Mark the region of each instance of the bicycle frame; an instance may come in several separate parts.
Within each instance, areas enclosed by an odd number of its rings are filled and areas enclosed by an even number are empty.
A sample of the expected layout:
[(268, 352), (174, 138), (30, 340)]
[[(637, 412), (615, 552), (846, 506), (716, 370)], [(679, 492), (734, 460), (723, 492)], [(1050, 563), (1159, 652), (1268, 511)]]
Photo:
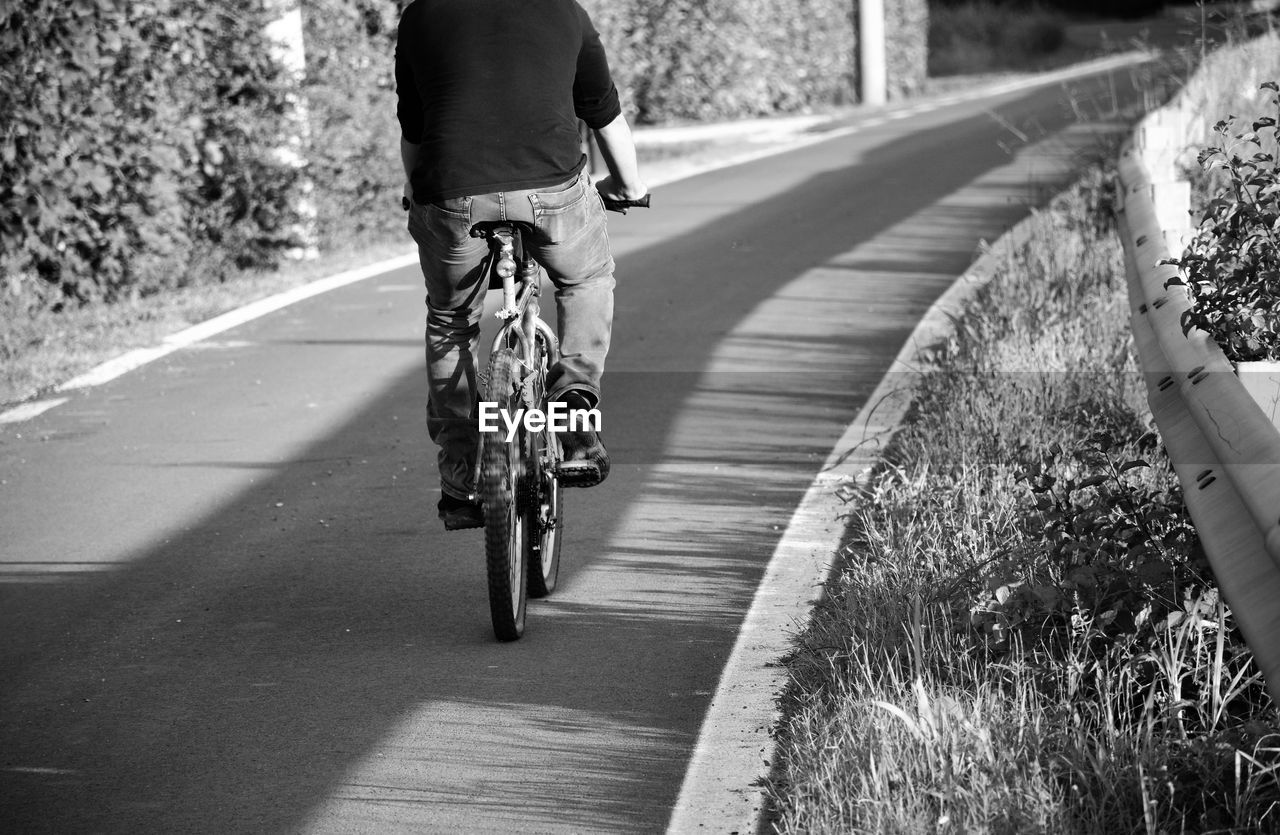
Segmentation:
[[(559, 360), (558, 338), (548, 325), (541, 320), (539, 300), (541, 285), (540, 278), (541, 268), (533, 258), (524, 252), (522, 235), (518, 226), (504, 224), (495, 227), (490, 239), (498, 244), (492, 268), (502, 280), (503, 304), (495, 316), (504, 323), (493, 340), (492, 349), (496, 350), (514, 336), (519, 347), (522, 361), (527, 369), (533, 370), (531, 358), (535, 355), (533, 347), (538, 334), (544, 338), (548, 347), (548, 366)], [(517, 288), (517, 272), (520, 277)]]
[[(513, 222), (490, 222), (478, 233), (479, 225), (471, 233), (476, 236), (488, 238), (492, 250), (486, 271), (496, 273), (502, 281), (503, 303), (495, 315), (503, 323), (491, 343), (491, 354), (504, 347), (513, 348), (525, 372), (522, 388), (522, 398), (526, 409), (542, 408), (542, 402), (534, 402), (535, 395), (528, 384), (529, 374), (544, 373), (560, 358), (558, 336), (540, 317), (541, 266), (524, 251), (522, 229)], [(535, 346), (540, 337), (546, 347), (541, 369), (534, 364), (538, 354)], [(481, 463), (477, 455), (473, 483), (479, 484)]]

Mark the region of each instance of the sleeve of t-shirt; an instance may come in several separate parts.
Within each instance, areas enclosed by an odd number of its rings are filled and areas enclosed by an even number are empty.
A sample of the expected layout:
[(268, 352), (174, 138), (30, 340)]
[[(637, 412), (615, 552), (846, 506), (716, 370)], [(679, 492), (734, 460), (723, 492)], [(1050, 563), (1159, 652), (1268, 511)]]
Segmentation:
[(582, 24), (583, 37), (578, 59), (573, 95), (576, 116), (581, 119), (593, 130), (605, 127), (622, 112), (616, 87), (611, 76), (605, 51), (599, 37), (586, 12), (578, 5), (578, 11)]
[(403, 15), (399, 24), (395, 54), (395, 75), (397, 95), (397, 115), (404, 139), (411, 144), (419, 144), (424, 137), (425, 127), (423, 108), (414, 75), (410, 57), (412, 40), (414, 36), (412, 19), (414, 9), (410, 8)]

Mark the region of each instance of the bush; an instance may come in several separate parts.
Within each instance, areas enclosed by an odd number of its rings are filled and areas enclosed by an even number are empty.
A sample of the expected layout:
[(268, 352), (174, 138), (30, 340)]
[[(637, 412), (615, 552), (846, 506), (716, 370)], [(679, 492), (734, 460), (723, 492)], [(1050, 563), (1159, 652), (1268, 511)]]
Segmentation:
[[(0, 12), (0, 111), (8, 116), (0, 131), (0, 267), (10, 307), (144, 295), (192, 282), (221, 280), (235, 268), (270, 267), (292, 245), (301, 173), (278, 155), (291, 134), (287, 83), (265, 38), (266, 0), (31, 0)], [(854, 0), (668, 0), (584, 0), (609, 48), (616, 78), (636, 122), (719, 119), (787, 112), (850, 101), (855, 98)], [(310, 144), (306, 157), (321, 241), (365, 240), (402, 234), (403, 217), (395, 207), (401, 184), (393, 73), (395, 26), (407, 0), (308, 0), (305, 11)], [(889, 4), (892, 92), (914, 89), (923, 79), (925, 0), (895, 0)]]
[[(609, 52), (611, 67), (629, 117), (637, 124), (724, 119), (787, 112), (852, 101), (856, 98), (854, 35), (856, 6), (852, 0), (789, 0), (780, 4), (761, 0), (679, 0), (663, 4), (650, 0), (583, 0)], [(321, 241), (388, 239), (403, 234), (403, 215), (395, 208), (403, 181), (398, 154), (393, 57), (396, 26), (405, 0), (309, 0), (305, 9), (307, 65), (306, 89), (312, 138), (308, 159)], [(889, 4), (886, 23), (896, 46), (890, 50), (892, 94), (918, 89), (924, 79), (926, 0), (898, 0)]]
[(1223, 191), (1209, 202), (1197, 234), (1179, 259), (1171, 261), (1179, 266), (1182, 274), (1168, 284), (1186, 284), (1192, 304), (1181, 320), (1185, 331), (1197, 328), (1211, 335), (1232, 361), (1280, 359), (1280, 210), (1280, 165), (1275, 152), (1280, 143), (1280, 89), (1276, 82), (1268, 82), (1261, 87), (1272, 92), (1276, 116), (1261, 116), (1246, 130), (1231, 131), (1235, 116), (1217, 123), (1214, 130), (1221, 138), (1221, 144), (1204, 149), (1198, 157), (1202, 167), (1220, 172), (1225, 180)]
[(0, 261), (9, 294), (50, 301), (111, 299), (124, 293), (145, 294), (188, 281), (193, 253), (225, 251), (236, 264), (269, 263), (287, 235), (289, 196), (297, 172), (272, 158), (272, 150), (283, 143), (284, 92), (262, 37), (263, 13), (234, 4), (179, 0), (70, 2), (31, 0), (0, 18), (0, 111), (7, 115), (0, 148)]
[[(1010, 11), (1023, 12), (1049, 8), (1067, 15), (1106, 17), (1126, 19), (1136, 19), (1160, 13), (1166, 4), (1165, 0), (993, 0), (996, 4)], [(969, 5), (973, 0), (931, 0), (938, 8), (955, 8)]]
[(400, 131), (396, 117), (394, 53), (399, 13), (405, 4), (389, 0), (308, 0), (304, 14), (307, 69), (305, 89), (311, 132), (308, 169), (313, 184), (319, 240), (329, 243), (404, 238), (404, 217), (398, 206), (404, 179), (399, 153)]
[[(674, 0), (662, 4), (649, 0), (583, 0), (609, 51), (614, 75), (639, 124), (689, 120), (714, 120), (788, 112), (854, 101), (857, 95), (856, 0), (738, 0)], [(890, 47), (889, 84), (894, 95), (918, 88), (924, 79), (924, 32), (928, 14), (925, 0), (891, 0), (886, 5), (886, 24)]]
[(987, 0), (977, 0), (957, 7), (935, 10), (931, 17), (928, 30), (929, 46), (929, 73), (937, 76), (979, 72), (1023, 66), (1039, 57), (1053, 54), (1065, 44), (1065, 24), (1060, 14), (1042, 7), (1018, 9)]

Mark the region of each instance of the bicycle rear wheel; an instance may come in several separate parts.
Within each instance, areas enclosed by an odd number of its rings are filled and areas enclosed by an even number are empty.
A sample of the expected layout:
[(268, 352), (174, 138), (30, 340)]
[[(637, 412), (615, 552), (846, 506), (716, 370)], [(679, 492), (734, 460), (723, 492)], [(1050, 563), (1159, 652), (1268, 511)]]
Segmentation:
[[(514, 641), (522, 636), (525, 624), (529, 567), (530, 537), (537, 529), (537, 521), (526, 498), (528, 487), (526, 455), (530, 450), (528, 434), (521, 427), (509, 443), (502, 432), (482, 433), (481, 438), (481, 460), (480, 489), (485, 519), (485, 544), (489, 599), (494, 633), (500, 641)], [(505, 348), (494, 352), (490, 358), (485, 398), (513, 417), (522, 406), (520, 391), (521, 363), (513, 351)]]
[(560, 557), (562, 520), (563, 516), (562, 489), (550, 456), (555, 440), (549, 429), (531, 435), (532, 448), (530, 459), (537, 462), (537, 469), (530, 474), (530, 507), (532, 520), (535, 526), (529, 540), (528, 596), (535, 599), (548, 596), (556, 588)]

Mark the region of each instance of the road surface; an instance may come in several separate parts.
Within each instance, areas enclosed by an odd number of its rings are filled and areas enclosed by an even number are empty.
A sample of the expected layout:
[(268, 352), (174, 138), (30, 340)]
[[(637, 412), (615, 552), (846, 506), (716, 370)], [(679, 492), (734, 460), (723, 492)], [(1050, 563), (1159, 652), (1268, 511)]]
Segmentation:
[(420, 275), (403, 269), (313, 298), (147, 365), (34, 419), (0, 428), (0, 830), (8, 832), (659, 832), (665, 826), (711, 693), (757, 582), (798, 499), (921, 315), (988, 242), (1055, 191), (1095, 142), (1115, 90), (1129, 89), (1124, 74), (943, 107), (892, 121), (854, 116), (864, 128), (784, 154), (700, 175), (655, 190), (653, 210), (610, 218), (618, 265), (616, 326), (603, 407), (614, 472), (602, 487), (569, 492), (560, 590), (531, 606), (525, 639), (499, 645), (488, 625), (480, 531), (445, 534), (435, 517), (438, 478), (424, 429)]

